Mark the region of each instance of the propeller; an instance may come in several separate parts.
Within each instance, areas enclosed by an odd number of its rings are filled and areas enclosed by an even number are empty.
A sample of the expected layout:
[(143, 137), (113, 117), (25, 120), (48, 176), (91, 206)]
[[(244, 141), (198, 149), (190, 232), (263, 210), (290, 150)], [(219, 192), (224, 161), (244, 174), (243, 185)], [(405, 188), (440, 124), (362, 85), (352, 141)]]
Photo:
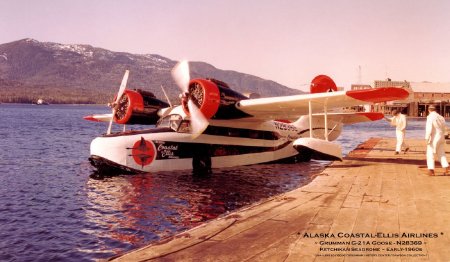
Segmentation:
[(107, 134), (109, 134), (111, 133), (112, 123), (117, 110), (119, 107), (119, 103), (118, 103), (124, 92), (125, 91), (129, 73), (129, 70), (126, 70), (120, 86), (117, 96), (115, 100), (111, 105), (112, 109), (112, 117), (109, 123), (109, 128), (108, 126)]
[(179, 62), (172, 70), (172, 76), (174, 80), (178, 86), (182, 91), (182, 98), (187, 100), (187, 103), (190, 115), (191, 129), (192, 138), (194, 139), (198, 137), (209, 125), (208, 121), (198, 107), (194, 102), (190, 93), (189, 90), (190, 74), (188, 61), (184, 60)]
[(176, 64), (174, 68), (172, 69), (171, 73), (174, 80), (183, 93), (188, 93), (189, 90), (188, 90), (190, 78), (190, 74), (188, 61), (184, 60)]

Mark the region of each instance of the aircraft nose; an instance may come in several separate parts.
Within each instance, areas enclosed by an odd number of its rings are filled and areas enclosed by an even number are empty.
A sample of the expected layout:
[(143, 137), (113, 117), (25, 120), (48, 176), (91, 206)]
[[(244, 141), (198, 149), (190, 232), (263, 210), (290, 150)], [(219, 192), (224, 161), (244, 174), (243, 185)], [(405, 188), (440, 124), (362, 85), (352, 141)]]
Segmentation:
[(113, 137), (97, 137), (91, 142), (90, 147), (90, 155), (100, 157), (118, 164), (122, 165), (126, 165), (126, 158), (127, 154), (126, 150), (126, 146), (123, 141), (117, 139)]

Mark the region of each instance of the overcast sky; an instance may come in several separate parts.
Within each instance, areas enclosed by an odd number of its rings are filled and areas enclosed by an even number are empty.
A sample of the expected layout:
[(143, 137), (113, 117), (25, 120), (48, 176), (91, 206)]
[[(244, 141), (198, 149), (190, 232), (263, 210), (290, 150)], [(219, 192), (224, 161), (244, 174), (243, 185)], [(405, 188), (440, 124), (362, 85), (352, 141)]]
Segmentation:
[(82, 0), (0, 0), (0, 44), (26, 38), (33, 38), (39, 41), (73, 44), (87, 44), (116, 51), (146, 54), (157, 54), (176, 60), (184, 59), (207, 62), (221, 69), (234, 70), (272, 80), (289, 87), (307, 90), (306, 84), (319, 74), (326, 74), (332, 77), (338, 85), (348, 88), (350, 84), (358, 82), (360, 65), (362, 82), (372, 84), (374, 80), (389, 77), (395, 80), (450, 82), (450, 1), (444, 0), (339, 0), (331, 1), (313, 0), (309, 1), (297, 0), (160, 0), (156, 1)]

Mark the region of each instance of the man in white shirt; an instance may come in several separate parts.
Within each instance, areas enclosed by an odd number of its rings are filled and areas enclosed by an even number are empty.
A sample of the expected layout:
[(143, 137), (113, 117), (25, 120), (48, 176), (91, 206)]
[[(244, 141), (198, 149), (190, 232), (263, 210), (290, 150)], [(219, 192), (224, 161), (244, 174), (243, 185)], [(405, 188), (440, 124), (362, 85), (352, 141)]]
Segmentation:
[(432, 105), (428, 107), (429, 114), (427, 117), (426, 128), (426, 132), (425, 139), (427, 143), (427, 166), (429, 171), (428, 174), (434, 177), (435, 159), (435, 154), (444, 169), (444, 175), (447, 175), (448, 171), (449, 164), (446, 158), (445, 151), (445, 131), (446, 127), (444, 118), (436, 112), (436, 107)]
[(406, 116), (399, 111), (393, 109), (392, 113), (393, 117), (389, 118), (385, 117), (385, 119), (391, 123), (391, 126), (395, 126), (396, 128), (396, 136), (397, 140), (396, 147), (396, 151), (395, 153), (396, 155), (400, 153), (403, 146), (405, 148), (404, 152), (406, 155), (406, 153), (409, 149), (408, 145), (404, 142), (407, 124)]

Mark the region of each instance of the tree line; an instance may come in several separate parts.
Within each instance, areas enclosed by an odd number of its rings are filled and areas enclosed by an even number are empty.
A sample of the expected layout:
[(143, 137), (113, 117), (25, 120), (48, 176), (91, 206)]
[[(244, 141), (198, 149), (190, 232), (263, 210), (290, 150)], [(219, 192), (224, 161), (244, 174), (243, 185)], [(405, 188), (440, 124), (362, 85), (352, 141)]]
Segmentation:
[(74, 89), (47, 87), (36, 87), (20, 86), (10, 87), (0, 86), (0, 103), (36, 103), (39, 98), (51, 104), (106, 104), (113, 98), (113, 94), (108, 94), (104, 92), (85, 89)]

